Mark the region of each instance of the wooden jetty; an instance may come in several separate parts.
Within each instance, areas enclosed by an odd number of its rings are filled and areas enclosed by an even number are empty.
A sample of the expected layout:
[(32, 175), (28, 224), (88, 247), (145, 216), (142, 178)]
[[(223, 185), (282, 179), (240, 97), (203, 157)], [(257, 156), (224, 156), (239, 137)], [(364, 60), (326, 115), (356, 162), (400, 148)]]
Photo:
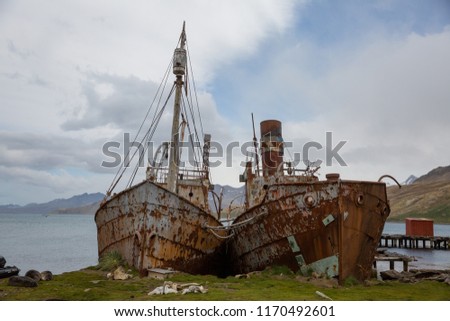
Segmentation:
[(373, 266), (376, 270), (377, 266), (377, 262), (389, 262), (389, 267), (390, 271), (396, 269), (394, 268), (395, 262), (402, 262), (403, 264), (403, 271), (408, 271), (408, 263), (414, 260), (412, 257), (400, 256), (390, 256), (378, 255), (380, 256), (375, 256), (373, 264)]
[(421, 249), (429, 249), (444, 250), (448, 250), (450, 246), (450, 237), (432, 236), (413, 236), (397, 234), (391, 235), (387, 234), (383, 234), (380, 239), (379, 246), (387, 248), (398, 248)]

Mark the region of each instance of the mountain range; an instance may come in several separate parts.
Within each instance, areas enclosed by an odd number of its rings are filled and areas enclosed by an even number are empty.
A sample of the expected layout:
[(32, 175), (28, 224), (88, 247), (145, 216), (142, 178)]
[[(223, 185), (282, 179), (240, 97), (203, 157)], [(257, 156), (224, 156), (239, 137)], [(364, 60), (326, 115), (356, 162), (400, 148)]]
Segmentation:
[(39, 214), (61, 214), (80, 213), (85, 214), (94, 213), (99, 203), (105, 196), (103, 193), (85, 193), (80, 195), (76, 195), (67, 199), (57, 199), (44, 203), (31, 203), (24, 206), (16, 205), (12, 204), (0, 206), (0, 214), (5, 213), (9, 213), (13, 214), (16, 213)]
[[(85, 194), (76, 195), (67, 199), (57, 199), (44, 203), (31, 203), (23, 206), (12, 204), (4, 205), (0, 205), (0, 214), (5, 213), (13, 214), (17, 213), (38, 214), (94, 214), (98, 208), (100, 203), (106, 195), (102, 193), (83, 193)], [(214, 187), (214, 193), (218, 196), (222, 195), (222, 201), (221, 206), (223, 210), (231, 206), (243, 204), (243, 195), (244, 187), (235, 188), (227, 185), (216, 184)], [(213, 194), (209, 193), (209, 204), (211, 209), (215, 209)]]

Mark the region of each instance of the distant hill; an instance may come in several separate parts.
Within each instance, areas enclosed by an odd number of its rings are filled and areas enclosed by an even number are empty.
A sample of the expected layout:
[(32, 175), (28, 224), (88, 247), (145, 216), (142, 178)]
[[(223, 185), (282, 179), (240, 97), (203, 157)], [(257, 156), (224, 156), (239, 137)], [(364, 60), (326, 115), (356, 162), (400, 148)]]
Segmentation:
[[(104, 199), (105, 195), (101, 193), (93, 193), (91, 194), (85, 193), (66, 199), (57, 199), (44, 203), (31, 203), (24, 206), (14, 205), (16, 204), (0, 205), (0, 214), (6, 213), (53, 214), (94, 214), (98, 208), (101, 201)], [(218, 197), (222, 192), (222, 209), (227, 210), (231, 204), (234, 207), (244, 203), (244, 186), (237, 188), (226, 185), (214, 184), (214, 191)], [(212, 211), (215, 211), (215, 207), (212, 194), (209, 192), (209, 204)]]
[[(218, 197), (222, 192), (222, 209), (227, 209), (230, 205), (234, 206), (243, 204), (245, 200), (244, 194), (245, 190), (243, 186), (237, 188), (227, 185), (214, 184), (214, 192)], [(211, 209), (215, 212), (215, 207), (212, 194), (209, 192), (209, 204)]]
[(408, 185), (404, 185), (400, 190), (397, 186), (391, 186), (387, 189), (391, 207), (391, 213), (389, 218), (392, 220), (402, 220), (407, 217), (421, 217), (433, 219), (437, 223), (450, 223), (450, 166), (445, 167), (439, 167), (432, 170), (428, 173), (418, 178)]
[(99, 202), (103, 199), (105, 195), (101, 193), (86, 193), (74, 196), (67, 199), (57, 199), (44, 203), (31, 203), (24, 206), (14, 205), (11, 204), (0, 206), (0, 214), (5, 213), (20, 213), (39, 214), (62, 213), (93, 213), (92, 208), (98, 207)]

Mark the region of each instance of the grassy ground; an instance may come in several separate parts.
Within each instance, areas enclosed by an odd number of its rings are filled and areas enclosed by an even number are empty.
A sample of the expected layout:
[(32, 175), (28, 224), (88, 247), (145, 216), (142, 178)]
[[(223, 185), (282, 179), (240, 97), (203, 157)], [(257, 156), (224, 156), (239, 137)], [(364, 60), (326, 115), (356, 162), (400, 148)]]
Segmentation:
[(151, 296), (146, 295), (156, 287), (162, 285), (163, 281), (135, 276), (131, 279), (122, 281), (106, 279), (106, 272), (91, 268), (83, 270), (56, 275), (52, 281), (40, 281), (38, 288), (24, 288), (7, 286), (7, 279), (0, 280), (0, 300), (69, 300), (73, 301), (84, 300), (100, 300), (104, 301), (113, 300), (166, 300), (170, 301), (185, 300), (212, 300), (216, 301), (237, 300), (259, 300), (263, 301), (280, 300), (324, 300), (315, 293), (319, 291), (335, 300), (375, 300), (379, 301), (392, 300), (450, 300), (450, 285), (433, 281), (424, 281), (413, 284), (407, 284), (396, 282), (384, 282), (373, 280), (369, 281), (369, 285), (356, 284), (350, 281), (344, 286), (340, 286), (333, 280), (307, 278), (292, 274), (282, 269), (272, 269), (253, 275), (247, 279), (238, 279), (234, 277), (223, 279), (212, 276), (197, 276), (182, 274), (175, 275), (169, 280), (178, 283), (200, 283), (208, 288), (208, 294), (189, 294), (185, 295), (175, 294)]

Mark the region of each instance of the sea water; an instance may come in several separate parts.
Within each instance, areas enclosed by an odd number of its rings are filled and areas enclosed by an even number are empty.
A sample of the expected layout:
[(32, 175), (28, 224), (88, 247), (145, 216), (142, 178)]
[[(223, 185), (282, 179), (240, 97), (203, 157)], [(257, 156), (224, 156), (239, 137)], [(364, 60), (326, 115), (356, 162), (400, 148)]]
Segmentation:
[[(98, 259), (96, 226), (92, 215), (78, 214), (57, 214), (51, 215), (29, 214), (0, 214), (0, 255), (5, 257), (8, 265), (14, 265), (21, 269), (21, 276), (31, 268), (39, 271), (50, 270), (54, 275), (76, 270), (98, 264)], [(409, 268), (450, 269), (450, 250), (410, 249), (404, 249), (390, 248), (389, 251), (412, 256), (417, 260), (410, 263)], [(405, 223), (387, 223), (384, 230), (385, 234), (405, 234)], [(450, 225), (434, 224), (435, 236), (450, 236)], [(388, 263), (378, 262), (378, 270), (384, 270), (389, 268)], [(395, 267), (398, 271), (402, 269), (402, 264), (397, 263)]]
[(21, 269), (20, 275), (24, 274), (31, 269), (42, 271), (49, 270), (55, 274), (76, 270), (98, 264), (96, 229), (93, 215), (77, 214), (56, 214), (52, 215), (28, 214), (0, 214), (0, 255), (6, 259), (6, 265), (14, 265)]

